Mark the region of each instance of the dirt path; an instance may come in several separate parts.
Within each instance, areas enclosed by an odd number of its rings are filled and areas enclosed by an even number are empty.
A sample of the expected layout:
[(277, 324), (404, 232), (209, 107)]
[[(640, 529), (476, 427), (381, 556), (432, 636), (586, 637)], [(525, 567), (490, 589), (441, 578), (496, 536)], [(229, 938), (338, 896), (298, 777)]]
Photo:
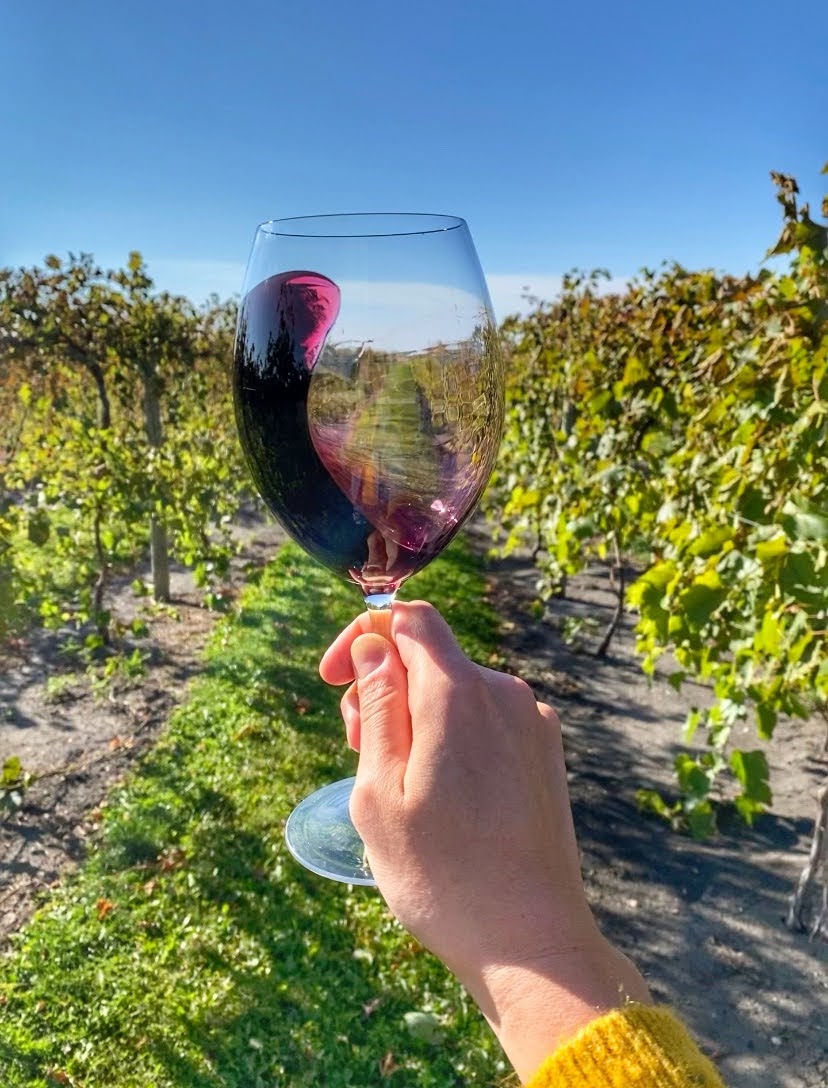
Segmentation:
[[(503, 644), (510, 667), (559, 709), (564, 723), (571, 791), (590, 898), (608, 935), (628, 951), (645, 972), (657, 1000), (675, 1005), (719, 1065), (730, 1088), (828, 1088), (828, 946), (788, 932), (782, 923), (787, 899), (806, 854), (817, 783), (828, 769), (820, 731), (801, 723), (781, 725), (769, 752), (775, 798), (774, 815), (763, 818), (750, 834), (739, 829), (705, 845), (669, 833), (660, 823), (638, 816), (632, 799), (637, 786), (671, 787), (670, 768), (687, 708), (707, 693), (691, 684), (678, 694), (662, 680), (650, 686), (635, 661), (630, 621), (623, 625), (605, 661), (568, 649), (557, 630), (565, 617), (593, 616), (604, 626), (614, 605), (604, 575), (597, 570), (572, 581), (567, 601), (554, 603), (542, 623), (529, 617), (535, 573), (524, 559), (492, 563), (491, 590), (508, 627)], [(199, 654), (215, 618), (200, 608), (188, 578), (179, 571), (172, 586), (179, 620), (161, 617), (153, 621), (154, 666), (140, 688), (100, 702), (67, 690), (57, 702), (44, 699), (44, 677), (57, 666), (54, 642), (38, 638), (24, 648), (25, 657), (0, 664), (0, 759), (14, 751), (35, 772), (73, 764), (77, 769), (45, 779), (32, 788), (21, 811), (0, 830), (0, 938), (24, 922), (41, 892), (80, 856), (106, 790), (151, 743), (199, 665)], [(263, 527), (254, 520), (244, 528), (245, 550), (234, 570), (233, 585), (241, 584), (243, 561), (264, 561), (284, 537), (276, 527)], [(127, 617), (137, 605), (125, 589), (116, 605)]]

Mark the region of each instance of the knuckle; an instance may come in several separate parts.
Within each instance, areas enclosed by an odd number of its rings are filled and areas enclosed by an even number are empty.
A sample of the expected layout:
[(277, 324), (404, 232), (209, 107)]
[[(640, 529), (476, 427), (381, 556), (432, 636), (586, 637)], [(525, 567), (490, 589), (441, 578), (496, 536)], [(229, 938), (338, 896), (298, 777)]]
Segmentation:
[(445, 621), (439, 612), (431, 603), (421, 600), (417, 600), (405, 603), (404, 610), (399, 612), (400, 620), (406, 631), (416, 638), (423, 639), (437, 631), (442, 631)]
[(486, 691), (486, 701), (493, 710), (518, 721), (535, 720), (539, 717), (538, 705), (531, 687), (521, 678), (508, 674), (480, 668), (481, 681)]
[(418, 616), (422, 617), (429, 616), (433, 616), (437, 614), (436, 608), (429, 602), (419, 599), (406, 602), (405, 607), (406, 612), (413, 616)]
[(400, 823), (400, 798), (398, 785), (391, 774), (375, 769), (366, 772), (361, 764), (349, 801), (349, 812), (354, 826), (365, 841), (388, 837), (389, 831)]
[(558, 713), (556, 709), (547, 703), (543, 702), (538, 702), (538, 710), (542, 718), (548, 727), (559, 735), (561, 731), (561, 721)]
[(536, 701), (532, 690), (526, 681), (521, 678), (514, 676), (510, 676), (512, 698), (520, 705), (535, 707)]
[(358, 782), (354, 786), (349, 801), (349, 813), (355, 828), (364, 837), (363, 832), (365, 828), (370, 827), (374, 813), (376, 809), (375, 792), (370, 783), (364, 781)]
[(488, 668), (484, 666), (477, 666), (478, 675), (483, 686), (491, 693), (500, 699), (513, 698), (517, 696), (522, 686), (526, 688), (525, 682), (511, 674)]
[(500, 673), (498, 681), (499, 690), (504, 697), (516, 706), (535, 705), (535, 700), (530, 686), (520, 677), (506, 673)]
[(492, 673), (484, 667), (472, 664), (472, 668), (464, 689), (473, 697), (487, 703), (491, 697), (493, 688), (497, 685), (499, 674)]

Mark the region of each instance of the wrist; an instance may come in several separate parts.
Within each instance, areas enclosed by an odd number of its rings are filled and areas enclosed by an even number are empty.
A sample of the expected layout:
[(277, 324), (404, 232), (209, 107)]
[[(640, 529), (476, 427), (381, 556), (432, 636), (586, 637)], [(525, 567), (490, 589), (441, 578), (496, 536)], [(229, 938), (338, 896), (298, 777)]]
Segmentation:
[(469, 988), (522, 1081), (528, 1080), (546, 1058), (594, 1019), (632, 1002), (650, 1004), (651, 999), (643, 978), (631, 962), (603, 936), (593, 921), (591, 926), (576, 935), (573, 943), (555, 942), (546, 948), (539, 948), (531, 958), (488, 966)]

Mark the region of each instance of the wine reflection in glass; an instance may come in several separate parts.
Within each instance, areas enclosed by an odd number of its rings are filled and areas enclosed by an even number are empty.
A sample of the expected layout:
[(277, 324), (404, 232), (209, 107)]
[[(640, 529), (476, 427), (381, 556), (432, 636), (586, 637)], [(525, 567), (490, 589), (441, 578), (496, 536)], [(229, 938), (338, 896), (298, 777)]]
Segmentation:
[[(400, 585), (442, 551), (472, 512), (489, 479), (501, 437), (504, 410), (503, 367), (492, 308), (482, 271), (465, 220), (448, 216), (412, 214), (352, 214), (274, 220), (258, 227), (246, 272), (235, 345), (234, 392), (237, 422), (244, 453), (259, 493), (286, 530), (315, 560), (359, 586), (376, 631), (390, 637), (392, 603)], [(300, 803), (287, 821), (286, 837), (289, 850), (306, 867), (329, 878), (356, 884), (374, 884), (362, 845), (348, 814), (352, 778), (324, 787)]]

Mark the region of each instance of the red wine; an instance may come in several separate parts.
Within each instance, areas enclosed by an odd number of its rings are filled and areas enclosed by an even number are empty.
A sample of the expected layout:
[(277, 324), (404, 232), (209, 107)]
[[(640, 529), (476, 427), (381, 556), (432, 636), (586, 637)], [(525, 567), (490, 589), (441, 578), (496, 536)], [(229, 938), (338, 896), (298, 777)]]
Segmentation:
[(234, 390), (238, 430), (252, 475), (263, 500), (289, 533), (319, 562), (358, 583), (365, 594), (393, 592), (403, 580), (429, 562), (448, 543), (472, 509), (488, 479), (500, 429), (485, 395), (486, 367), (478, 352), (444, 350), (414, 359), (324, 343), (339, 314), (340, 292), (334, 282), (319, 273), (296, 271), (273, 276), (257, 285), (242, 299), (235, 352)]

